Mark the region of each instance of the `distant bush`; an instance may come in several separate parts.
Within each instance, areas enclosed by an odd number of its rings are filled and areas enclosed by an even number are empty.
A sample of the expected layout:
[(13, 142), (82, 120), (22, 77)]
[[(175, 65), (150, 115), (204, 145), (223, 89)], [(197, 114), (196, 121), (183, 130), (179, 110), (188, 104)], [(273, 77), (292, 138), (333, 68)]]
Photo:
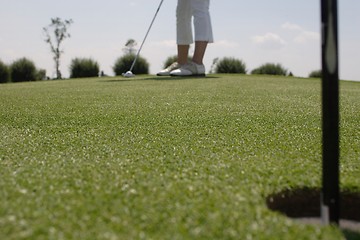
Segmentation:
[(247, 72), (246, 68), (246, 64), (241, 60), (234, 58), (229, 57), (225, 57), (225, 58), (215, 61), (214, 62), (214, 68), (215, 73), (232, 73), (230, 74), (236, 73), (240, 73), (244, 74)]
[(34, 63), (30, 60), (26, 58), (21, 58), (21, 59), (14, 61), (11, 65), (11, 81), (14, 82), (34, 81), (38, 80), (37, 79), (37, 70)]
[(47, 78), (46, 74), (46, 70), (44, 69), (38, 69), (37, 71), (37, 75), (36, 79), (39, 80), (46, 80)]
[(317, 70), (313, 71), (309, 74), (309, 78), (322, 78), (322, 70)]
[(6, 83), (10, 81), (10, 71), (9, 67), (0, 60), (0, 83)]
[(251, 74), (259, 74), (276, 75), (281, 75), (286, 76), (287, 74), (287, 70), (280, 65), (282, 64), (278, 64), (266, 63), (255, 69), (251, 71)]
[[(130, 68), (135, 58), (135, 54), (126, 54), (116, 60), (114, 66), (113, 65), (113, 70), (116, 76), (118, 76), (128, 71)], [(149, 64), (146, 59), (139, 56), (134, 67), (131, 71), (135, 74), (148, 74), (149, 72)]]
[(78, 78), (91, 77), (95, 77), (99, 76), (99, 64), (95, 61), (91, 59), (83, 58), (77, 58), (73, 59), (70, 65), (70, 78)]

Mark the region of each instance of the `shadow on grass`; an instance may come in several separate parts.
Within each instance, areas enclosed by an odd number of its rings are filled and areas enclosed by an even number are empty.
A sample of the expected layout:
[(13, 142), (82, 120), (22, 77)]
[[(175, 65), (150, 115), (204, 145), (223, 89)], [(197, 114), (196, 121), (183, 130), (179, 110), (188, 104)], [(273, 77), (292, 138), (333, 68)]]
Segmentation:
[(102, 80), (102, 82), (110, 82), (114, 83), (119, 82), (140, 81), (152, 80), (152, 81), (156, 80), (157, 81), (175, 81), (188, 80), (207, 79), (216, 79), (221, 77), (213, 76), (195, 77), (172, 77), (168, 76), (160, 77), (161, 76), (146, 77), (139, 75), (141, 76), (136, 76), (132, 78), (128, 78), (122, 77), (111, 79), (106, 80)]
[[(279, 212), (290, 218), (292, 218), (308, 224), (321, 224), (320, 209), (320, 196), (321, 192), (320, 189), (312, 188), (300, 188), (293, 190), (287, 190), (268, 196), (266, 202), (269, 209)], [(340, 193), (340, 227), (346, 239), (354, 240), (356, 239), (360, 239), (360, 192), (345, 191)]]

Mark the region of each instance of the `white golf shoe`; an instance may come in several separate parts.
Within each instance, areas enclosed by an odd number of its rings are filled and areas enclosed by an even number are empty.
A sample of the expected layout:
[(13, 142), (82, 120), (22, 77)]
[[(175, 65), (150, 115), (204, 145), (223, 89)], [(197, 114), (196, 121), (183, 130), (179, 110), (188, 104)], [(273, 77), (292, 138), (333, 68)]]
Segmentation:
[(193, 62), (189, 62), (188, 64), (183, 65), (179, 68), (170, 72), (170, 76), (201, 76), (199, 77), (205, 76), (205, 66), (202, 64), (197, 64)]
[(157, 73), (157, 76), (170, 76), (170, 72), (171, 72), (181, 67), (180, 66), (177, 62), (172, 63), (170, 66), (169, 66), (166, 68), (162, 70)]

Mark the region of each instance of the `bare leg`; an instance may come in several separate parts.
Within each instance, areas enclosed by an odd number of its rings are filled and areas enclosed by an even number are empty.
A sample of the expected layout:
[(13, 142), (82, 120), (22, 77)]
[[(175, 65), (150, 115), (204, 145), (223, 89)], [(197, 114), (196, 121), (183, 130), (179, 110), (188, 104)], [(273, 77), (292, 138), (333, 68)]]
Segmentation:
[(177, 62), (181, 65), (187, 64), (188, 60), (189, 47), (191, 46), (188, 45), (178, 45), (178, 58)]
[(195, 44), (195, 49), (192, 61), (197, 64), (203, 64), (203, 60), (208, 43), (207, 41), (196, 41)]
[(203, 64), (203, 59), (208, 43), (207, 41), (195, 41), (195, 49), (192, 61), (195, 64), (186, 65), (184, 65), (188, 63), (188, 56), (190, 45), (178, 45), (178, 63), (184, 66), (180, 66), (180, 68), (175, 70), (171, 71), (170, 75), (173, 76), (205, 76), (205, 68)]

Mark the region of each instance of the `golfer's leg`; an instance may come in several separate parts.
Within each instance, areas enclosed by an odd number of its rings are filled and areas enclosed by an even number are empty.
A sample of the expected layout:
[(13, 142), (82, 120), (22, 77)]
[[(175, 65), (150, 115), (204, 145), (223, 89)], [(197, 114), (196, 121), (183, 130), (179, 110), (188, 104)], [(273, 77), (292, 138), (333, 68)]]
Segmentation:
[(181, 65), (182, 65), (186, 64), (188, 60), (189, 46), (190, 45), (177, 45), (177, 53), (178, 57), (177, 62)]
[(213, 41), (213, 36), (212, 27), (209, 9), (210, 5), (210, 1), (208, 0), (191, 0), (191, 7), (193, 11), (194, 20), (195, 34), (195, 41), (206, 41), (210, 43), (214, 42)]
[(181, 64), (186, 64), (187, 62), (189, 47), (190, 44), (193, 43), (192, 24), (192, 17), (191, 0), (178, 0), (177, 11), (176, 9), (177, 29), (177, 33), (178, 55), (178, 63)]
[(194, 62), (197, 64), (203, 64), (203, 60), (206, 50), (208, 43), (207, 41), (195, 41), (195, 48), (192, 60)]
[(193, 61), (198, 64), (203, 64), (203, 60), (208, 43), (213, 42), (213, 35), (210, 14), (209, 10), (210, 4), (210, 0), (191, 0), (192, 7), (193, 11), (194, 20), (195, 36), (195, 49), (193, 57)]

